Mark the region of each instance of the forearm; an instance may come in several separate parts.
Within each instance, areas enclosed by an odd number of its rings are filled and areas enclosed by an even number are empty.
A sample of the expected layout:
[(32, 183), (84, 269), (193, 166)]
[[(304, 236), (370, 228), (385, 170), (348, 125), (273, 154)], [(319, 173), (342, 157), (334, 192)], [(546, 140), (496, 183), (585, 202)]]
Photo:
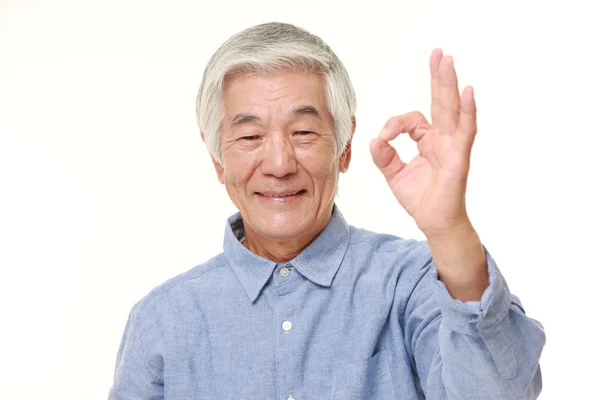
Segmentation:
[(452, 297), (464, 302), (471, 301), (479, 301), (489, 282), (485, 252), (478, 235), (470, 223), (467, 223), (461, 227), (451, 232), (426, 236), (430, 247), (434, 263), (437, 269), (439, 278), (444, 284)]

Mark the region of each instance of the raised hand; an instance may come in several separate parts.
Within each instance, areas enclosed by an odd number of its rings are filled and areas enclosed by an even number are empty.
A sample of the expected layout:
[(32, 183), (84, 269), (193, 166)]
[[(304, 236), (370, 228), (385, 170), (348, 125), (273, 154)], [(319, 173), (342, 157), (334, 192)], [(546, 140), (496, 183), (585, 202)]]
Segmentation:
[[(382, 172), (397, 200), (415, 220), (418, 226), (427, 236), (444, 235), (467, 227), (471, 228), (466, 209), (465, 197), (471, 150), (477, 130), (476, 123), (476, 107), (472, 87), (466, 87), (460, 96), (458, 88), (457, 77), (452, 57), (444, 55), (439, 48), (432, 52), (430, 59), (431, 81), (431, 124), (423, 114), (417, 111), (390, 118), (377, 138), (371, 140), (370, 147), (373, 160)], [(408, 163), (402, 161), (394, 148), (388, 143), (402, 133), (408, 133), (417, 144), (419, 154)]]

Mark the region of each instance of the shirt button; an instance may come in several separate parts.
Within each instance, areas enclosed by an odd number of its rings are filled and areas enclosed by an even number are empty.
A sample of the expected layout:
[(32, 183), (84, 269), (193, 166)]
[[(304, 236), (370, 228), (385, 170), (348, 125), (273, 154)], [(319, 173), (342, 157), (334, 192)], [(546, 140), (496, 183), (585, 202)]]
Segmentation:
[(292, 323), (289, 321), (284, 321), (282, 325), (283, 330), (287, 332), (289, 332), (290, 331), (292, 327)]
[(289, 275), (290, 271), (289, 269), (284, 267), (280, 269), (280, 275), (283, 277), (287, 277)]

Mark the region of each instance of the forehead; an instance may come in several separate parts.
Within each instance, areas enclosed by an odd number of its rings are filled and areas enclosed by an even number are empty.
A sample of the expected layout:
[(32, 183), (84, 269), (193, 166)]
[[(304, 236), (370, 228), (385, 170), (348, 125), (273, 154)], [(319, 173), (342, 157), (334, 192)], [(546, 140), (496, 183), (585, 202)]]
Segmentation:
[(273, 74), (265, 75), (260, 74), (242, 75), (232, 75), (227, 77), (224, 82), (223, 91), (224, 111), (227, 116), (238, 112), (276, 112), (286, 113), (300, 105), (310, 105), (323, 112), (327, 110), (327, 104), (323, 76), (319, 73), (284, 70)]

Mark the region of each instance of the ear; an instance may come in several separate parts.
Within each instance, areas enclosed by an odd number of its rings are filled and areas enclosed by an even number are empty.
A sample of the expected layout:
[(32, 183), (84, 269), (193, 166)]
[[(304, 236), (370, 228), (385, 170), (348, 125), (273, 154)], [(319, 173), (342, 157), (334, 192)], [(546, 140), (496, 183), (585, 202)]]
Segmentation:
[(352, 133), (350, 138), (347, 143), (344, 151), (340, 157), (339, 168), (340, 168), (340, 172), (344, 173), (348, 170), (351, 159), (352, 152), (351, 151), (351, 146), (353, 137), (356, 127), (356, 119), (353, 115), (352, 120)]
[(221, 182), (220, 183), (224, 184), (224, 180), (223, 176), (224, 172), (223, 166), (211, 156), (211, 159), (219, 180)]
[[(223, 173), (224, 172), (223, 167), (219, 162), (215, 160), (215, 159), (210, 152), (209, 152), (212, 162), (218, 177), (220, 183), (224, 184)], [(201, 136), (204, 143), (205, 143), (205, 138), (203, 133), (201, 133)]]

